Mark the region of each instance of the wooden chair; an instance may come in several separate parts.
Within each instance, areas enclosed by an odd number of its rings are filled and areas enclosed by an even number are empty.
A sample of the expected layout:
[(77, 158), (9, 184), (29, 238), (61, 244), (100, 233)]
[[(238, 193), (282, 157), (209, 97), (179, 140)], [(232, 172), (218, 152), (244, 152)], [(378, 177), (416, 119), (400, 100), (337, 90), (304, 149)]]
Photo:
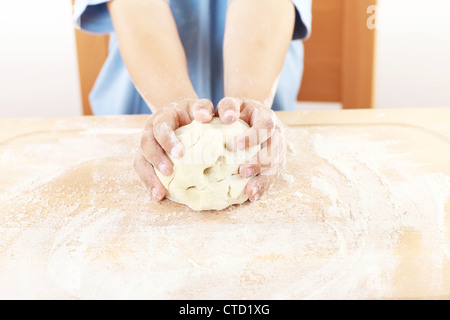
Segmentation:
[(89, 94), (102, 67), (108, 54), (108, 50), (109, 36), (105, 35), (95, 35), (86, 33), (76, 29), (75, 34), (78, 61), (78, 65), (82, 102), (83, 115), (93, 115), (89, 101)]
[(312, 34), (310, 38), (304, 41), (305, 48), (304, 73), (301, 88), (297, 98), (301, 101), (340, 102), (344, 109), (365, 108), (374, 108), (374, 89), (375, 29), (369, 28), (367, 21), (371, 22), (373, 12), (367, 11), (375, 5), (377, 0), (313, 0), (313, 15)]
[[(343, 109), (354, 108), (372, 108), (374, 104), (374, 64), (375, 30), (368, 28), (366, 22), (370, 15), (366, 12), (369, 6), (376, 4), (376, 0), (313, 0), (313, 24), (311, 37), (305, 41), (305, 67), (301, 90), (297, 96), (300, 101), (341, 102)], [(108, 53), (108, 36), (88, 34), (79, 30), (75, 31), (83, 110), (83, 115), (91, 115), (92, 113), (88, 98), (90, 92)]]

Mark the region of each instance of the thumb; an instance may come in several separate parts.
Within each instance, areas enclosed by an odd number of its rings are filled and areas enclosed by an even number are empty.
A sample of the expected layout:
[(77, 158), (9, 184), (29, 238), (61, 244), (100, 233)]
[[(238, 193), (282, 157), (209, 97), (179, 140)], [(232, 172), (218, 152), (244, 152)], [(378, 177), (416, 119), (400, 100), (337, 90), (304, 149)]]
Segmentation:
[(241, 100), (236, 98), (226, 97), (219, 102), (217, 109), (218, 114), (220, 118), (223, 123), (227, 124), (231, 123), (240, 118), (240, 114)]
[(207, 99), (201, 99), (194, 102), (191, 106), (191, 112), (192, 118), (203, 123), (206, 123), (211, 121), (213, 117), (214, 111), (214, 107), (211, 101)]

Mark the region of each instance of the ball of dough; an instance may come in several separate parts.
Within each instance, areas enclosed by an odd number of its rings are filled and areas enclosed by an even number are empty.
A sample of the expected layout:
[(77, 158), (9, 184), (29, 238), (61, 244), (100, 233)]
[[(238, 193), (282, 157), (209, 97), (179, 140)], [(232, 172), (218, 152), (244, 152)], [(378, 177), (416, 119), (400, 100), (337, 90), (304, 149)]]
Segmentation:
[(251, 178), (242, 178), (238, 172), (240, 165), (253, 158), (260, 149), (260, 145), (244, 150), (235, 149), (235, 137), (250, 128), (242, 119), (229, 124), (223, 124), (219, 118), (215, 117), (210, 123), (203, 124), (195, 120), (188, 125), (179, 128), (174, 132), (184, 147), (184, 154), (182, 158), (177, 159), (169, 155), (174, 165), (172, 175), (165, 176), (157, 170), (155, 170), (158, 177), (167, 190), (166, 198), (184, 204), (195, 210), (220, 210), (234, 204), (240, 204), (248, 200), (244, 187)]

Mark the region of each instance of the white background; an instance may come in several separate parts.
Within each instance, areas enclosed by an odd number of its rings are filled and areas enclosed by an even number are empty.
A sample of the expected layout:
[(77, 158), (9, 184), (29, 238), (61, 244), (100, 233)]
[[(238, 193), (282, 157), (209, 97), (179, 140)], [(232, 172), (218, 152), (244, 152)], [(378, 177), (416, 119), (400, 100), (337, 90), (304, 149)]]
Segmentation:
[(43, 1), (29, 0), (0, 0), (0, 117), (55, 116), (69, 116), (81, 114), (81, 100), (76, 55), (75, 41), (72, 20), (71, 0), (47, 0)]
[(378, 24), (376, 86), (376, 107), (450, 107), (450, 0), (378, 0)]
[[(81, 115), (81, 102), (70, 0), (22, 0), (18, 1), (0, 0), (0, 117), (25, 117), (68, 116)], [(412, 107), (450, 107), (450, 25), (449, 20), (450, 0), (379, 0), (377, 28), (378, 30), (376, 76), (376, 107), (381, 108)], [(316, 104), (303, 104), (303, 109), (318, 109), (335, 108), (336, 104)]]

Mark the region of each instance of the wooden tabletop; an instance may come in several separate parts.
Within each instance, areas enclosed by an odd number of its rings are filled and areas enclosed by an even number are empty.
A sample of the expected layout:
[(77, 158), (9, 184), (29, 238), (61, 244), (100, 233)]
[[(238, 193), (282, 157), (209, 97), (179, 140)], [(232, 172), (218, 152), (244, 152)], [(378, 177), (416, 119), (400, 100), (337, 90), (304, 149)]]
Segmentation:
[(111, 298), (191, 299), (435, 299), (450, 298), (450, 108), (444, 109), (392, 109), (285, 112), (277, 113), (287, 127), (288, 151), (286, 167), (272, 188), (260, 201), (231, 207), (221, 211), (198, 212), (168, 200), (155, 204), (133, 170), (132, 162), (146, 116), (0, 119), (0, 298), (80, 299)]

